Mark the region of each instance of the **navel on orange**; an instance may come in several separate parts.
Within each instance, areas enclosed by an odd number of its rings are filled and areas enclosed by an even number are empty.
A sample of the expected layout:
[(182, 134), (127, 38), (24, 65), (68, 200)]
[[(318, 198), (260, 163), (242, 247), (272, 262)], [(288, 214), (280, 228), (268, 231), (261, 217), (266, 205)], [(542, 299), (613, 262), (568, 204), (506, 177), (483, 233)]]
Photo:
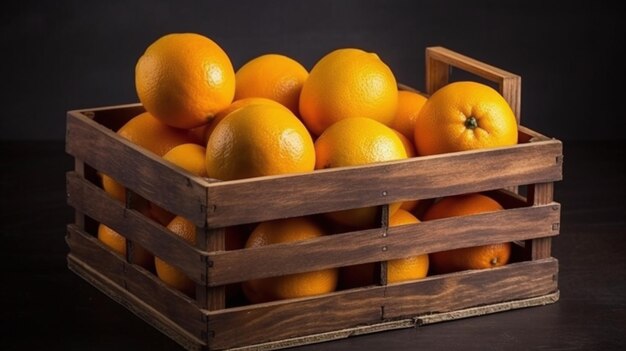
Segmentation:
[(200, 126), (210, 121), (216, 113), (230, 104), (233, 99), (235, 90), (235, 73), (229, 58), (219, 45), (207, 37), (193, 33), (174, 33), (163, 36), (150, 45), (139, 59), (135, 69), (135, 83), (138, 96), (144, 107), (158, 119), (173, 127), (189, 129)]
[(451, 83), (441, 88), (434, 93), (423, 106), (415, 122), (414, 139), (418, 155), (428, 155), (484, 148), (507, 146), (516, 144), (518, 135), (515, 115), (506, 101), (497, 91), (486, 85), (476, 82), (464, 81)]
[[(435, 273), (445, 273), (470, 269), (482, 269), (495, 267), (505, 265), (509, 261), (511, 250), (511, 243), (500, 243), (474, 247), (464, 248), (432, 253), (430, 255), (431, 264)], [(502, 206), (497, 202), (489, 197), (481, 194), (466, 194), (464, 195), (452, 196), (441, 199), (429, 208), (424, 215), (424, 221), (450, 217), (468, 215), (503, 210)]]

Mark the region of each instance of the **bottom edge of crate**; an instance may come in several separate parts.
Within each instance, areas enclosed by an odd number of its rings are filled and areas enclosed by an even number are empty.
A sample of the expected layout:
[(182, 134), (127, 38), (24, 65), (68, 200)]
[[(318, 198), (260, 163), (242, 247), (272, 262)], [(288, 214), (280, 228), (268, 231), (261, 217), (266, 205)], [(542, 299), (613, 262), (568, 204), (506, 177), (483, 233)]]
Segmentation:
[(206, 350), (206, 343), (190, 334), (154, 309), (117, 284), (98, 272), (87, 264), (70, 254), (67, 257), (68, 268), (73, 272), (103, 293), (170, 338), (186, 349), (195, 351)]
[(557, 302), (561, 293), (558, 290), (552, 293), (536, 297), (502, 302), (441, 313), (437, 313), (396, 320), (349, 328), (328, 332), (309, 335), (247, 346), (228, 349), (224, 351), (254, 351), (275, 350), (344, 339), (350, 337), (399, 329), (414, 328), (426, 325), (443, 322), (473, 317), (507, 311), (531, 307), (541, 306)]
[[(343, 339), (350, 337), (398, 329), (413, 328), (436, 323), (461, 319), (517, 309), (546, 305), (557, 302), (561, 293), (557, 290), (551, 293), (535, 297), (511, 300), (445, 312), (421, 315), (410, 318), (406, 318), (313, 334), (228, 349), (229, 350), (247, 351), (274, 350), (324, 342)], [(205, 342), (195, 337), (177, 325), (126, 290), (95, 270), (78, 258), (70, 254), (67, 259), (69, 269), (115, 301), (125, 307), (146, 322), (188, 350), (206, 350), (210, 349)]]

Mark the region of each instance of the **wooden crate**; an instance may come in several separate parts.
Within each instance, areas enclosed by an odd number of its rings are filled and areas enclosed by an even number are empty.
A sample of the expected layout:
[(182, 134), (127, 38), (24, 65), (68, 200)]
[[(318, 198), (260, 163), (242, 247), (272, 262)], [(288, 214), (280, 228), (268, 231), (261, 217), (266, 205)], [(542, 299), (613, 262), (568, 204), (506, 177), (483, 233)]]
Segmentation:
[[(516, 146), (436, 155), (371, 165), (314, 171), (310, 173), (263, 177), (233, 181), (219, 181), (194, 176), (121, 138), (113, 131), (144, 109), (138, 104), (67, 112), (66, 151), (75, 158), (75, 169), (67, 173), (68, 202), (76, 211), (76, 221), (67, 227), (68, 268), (191, 351), (238, 348), (273, 349), (447, 320), (554, 302), (558, 299), (557, 260), (551, 257), (551, 238), (559, 233), (560, 205), (553, 201), (553, 182), (562, 179), (562, 143), (520, 125), (519, 142)], [(252, 279), (365, 263), (379, 261), (380, 279), (376, 285), (339, 291), (319, 296), (231, 307), (225, 304), (225, 285)], [(301, 216), (368, 206), (380, 206), (380, 227), (336, 234), (301, 242), (225, 252), (225, 227), (287, 217)], [(386, 261), (431, 252), (508, 241), (514, 242), (514, 262), (499, 268), (434, 275), (421, 280), (386, 285)], [(473, 192), (486, 192), (506, 207), (504, 211), (445, 219), (389, 228), (386, 204), (403, 200), (426, 199)], [(426, 50), (426, 93), (431, 93), (448, 82), (451, 68), (467, 71), (496, 84), (519, 117), (520, 103), (520, 77), (437, 46)], [(152, 273), (133, 263), (130, 252), (136, 243), (183, 270), (197, 285), (194, 299), (167, 287)], [(137, 210), (134, 199), (140, 196), (196, 223), (198, 243), (191, 246)], [(103, 223), (126, 236), (129, 253), (123, 258), (101, 244), (93, 234), (94, 223)], [(126, 204), (109, 197), (97, 184), (95, 172), (107, 173), (128, 188)], [(524, 195), (517, 194), (518, 187), (526, 190)]]

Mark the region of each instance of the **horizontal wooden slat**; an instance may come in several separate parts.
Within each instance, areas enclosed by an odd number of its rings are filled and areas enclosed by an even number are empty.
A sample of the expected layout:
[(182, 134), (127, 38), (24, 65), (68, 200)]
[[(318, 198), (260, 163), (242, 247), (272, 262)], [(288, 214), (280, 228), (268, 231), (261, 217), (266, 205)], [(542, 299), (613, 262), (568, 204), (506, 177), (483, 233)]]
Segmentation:
[(120, 137), (116, 133), (84, 115), (77, 112), (68, 112), (67, 119), (66, 152), (95, 168), (99, 171), (110, 176), (135, 192), (164, 208), (172, 212), (183, 216), (192, 221), (198, 226), (204, 226), (207, 200), (206, 188), (209, 183), (201, 177), (196, 177), (170, 164), (154, 154)]
[(94, 237), (81, 231), (78, 227), (68, 224), (66, 241), (70, 249), (70, 256), (79, 260), (116, 285), (118, 290), (123, 289), (126, 295), (132, 295), (153, 308), (168, 319), (200, 340), (205, 336), (207, 324), (203, 322), (203, 313), (193, 301), (182, 294), (169, 288), (152, 274), (137, 266), (127, 263), (122, 256), (116, 254), (104, 246)]
[(301, 242), (278, 244), (249, 249), (209, 253), (210, 266), (208, 274), (208, 282), (210, 286), (219, 285), (256, 278), (275, 276), (368, 262), (384, 261), (457, 248), (551, 236), (557, 235), (560, 216), (560, 204), (552, 203), (547, 205), (519, 208), (467, 216), (442, 219), (390, 228), (386, 232), (381, 228), (326, 236)]
[(387, 287), (384, 318), (396, 318), (404, 316), (415, 316), (427, 313), (452, 311), (466, 308), (475, 305), (482, 305), (543, 295), (557, 291), (557, 284), (558, 260), (551, 258), (545, 260), (516, 263), (490, 270), (460, 272), (447, 278), (437, 279), (426, 279), (419, 284), (403, 283)]
[(353, 167), (319, 170), (312, 173), (254, 178), (234, 181), (211, 183), (208, 190), (207, 224), (212, 227), (217, 227), (345, 209), (363, 207), (413, 199), (421, 199), (498, 189), (519, 185), (560, 180), (562, 176), (561, 154), (562, 146), (558, 140), (515, 145), (511, 147), (487, 149), (412, 158), (407, 160)]
[[(493, 269), (469, 271), (430, 277), (417, 281), (391, 285), (342, 291), (317, 297), (273, 302), (207, 313), (210, 335), (209, 344), (216, 349), (229, 348), (318, 333), (376, 323), (403, 317), (413, 317), (434, 312), (442, 312), (517, 299), (535, 297), (556, 291), (557, 260), (549, 259), (517, 263)], [(423, 299), (428, 302), (419, 302)]]
[(197, 249), (165, 228), (137, 211), (125, 208), (123, 204), (107, 195), (104, 191), (73, 172), (68, 172), (66, 177), (67, 185), (68, 203), (81, 212), (99, 222), (103, 223), (167, 262), (177, 267), (187, 274), (195, 282), (203, 284), (206, 279), (206, 252)]

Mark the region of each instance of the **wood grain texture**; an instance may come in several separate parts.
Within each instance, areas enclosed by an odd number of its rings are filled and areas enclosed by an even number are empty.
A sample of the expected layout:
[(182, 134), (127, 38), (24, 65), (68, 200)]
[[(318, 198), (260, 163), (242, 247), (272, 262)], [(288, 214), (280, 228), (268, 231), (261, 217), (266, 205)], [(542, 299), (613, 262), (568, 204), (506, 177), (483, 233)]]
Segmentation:
[(141, 213), (131, 209), (127, 209), (122, 203), (110, 197), (101, 189), (72, 172), (68, 172), (66, 177), (67, 185), (68, 203), (72, 206), (98, 222), (103, 223), (167, 262), (177, 267), (187, 274), (194, 281), (203, 284), (206, 279), (206, 256), (204, 252), (191, 246), (184, 240), (172, 233), (164, 227), (146, 217)]
[(69, 112), (67, 118), (66, 152), (115, 179), (122, 184), (137, 193), (171, 212), (178, 214), (192, 221), (199, 226), (203, 226), (205, 222), (206, 200), (206, 189), (208, 182), (202, 178), (194, 176), (188, 173), (140, 147), (120, 137), (116, 133), (95, 121), (79, 113)]
[(300, 242), (278, 244), (249, 249), (221, 252), (208, 253), (209, 259), (212, 263), (209, 269), (208, 285), (212, 286), (258, 278), (281, 275), (370, 262), (384, 261), (452, 249), (557, 235), (553, 225), (560, 221), (560, 205), (555, 202), (540, 206), (518, 208), (468, 216), (449, 218), (389, 228), (372, 229), (348, 233), (331, 235)]
[(541, 261), (515, 263), (509, 265), (504, 269), (495, 268), (489, 271), (464, 271), (449, 277), (444, 276), (440, 277), (426, 278), (419, 284), (401, 283), (386, 291), (385, 312), (384, 318), (396, 318), (400, 316), (414, 315), (463, 309), (473, 305), (482, 305), (543, 295), (557, 291), (557, 284), (556, 277), (558, 269), (558, 263), (556, 259), (549, 258)]
[[(295, 300), (281, 301), (219, 311), (208, 313), (208, 322), (212, 337), (208, 340), (211, 347), (217, 349), (228, 348), (318, 333), (393, 320), (438, 312), (446, 312), (458, 309), (503, 302), (509, 300), (530, 298), (552, 293), (557, 291), (555, 277), (558, 265), (555, 258), (535, 261), (516, 263), (494, 269), (469, 271), (425, 278), (417, 281), (343, 291), (317, 297)], [(244, 333), (239, 332), (238, 327), (249, 331)]]
[(346, 209), (373, 206), (413, 199), (421, 199), (498, 189), (516, 185), (561, 180), (562, 176), (561, 163), (556, 161), (562, 153), (562, 144), (558, 141), (550, 141), (522, 144), (511, 147), (477, 150), (414, 158), (398, 161), (354, 167), (348, 167), (323, 170), (303, 174), (263, 177), (232, 181), (210, 183), (208, 190), (208, 201), (207, 222), (210, 227), (218, 227)]
[[(133, 296), (146, 305), (150, 306), (176, 325), (200, 340), (206, 336), (206, 325), (203, 321), (203, 314), (194, 301), (175, 290), (169, 288), (151, 273), (138, 266), (127, 263), (123, 257), (114, 253), (99, 242), (95, 237), (83, 232), (73, 225), (68, 225), (66, 241), (71, 250), (70, 256), (79, 260), (115, 285), (111, 287), (117, 290), (123, 290), (127, 296)], [(153, 315), (155, 311), (148, 311)], [(138, 305), (134, 301), (132, 305)]]

